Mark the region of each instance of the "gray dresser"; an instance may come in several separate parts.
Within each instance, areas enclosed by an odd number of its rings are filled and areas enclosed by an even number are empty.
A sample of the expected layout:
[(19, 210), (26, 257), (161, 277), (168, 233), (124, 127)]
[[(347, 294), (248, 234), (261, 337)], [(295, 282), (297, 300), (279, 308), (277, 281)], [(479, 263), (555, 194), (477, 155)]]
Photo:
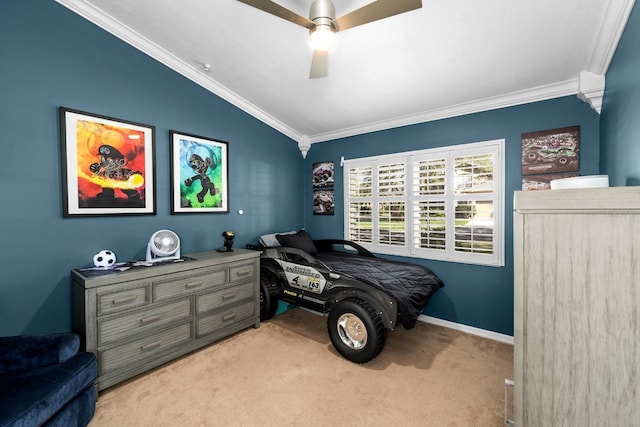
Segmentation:
[(87, 351), (94, 352), (98, 358), (99, 370), (97, 389), (102, 390), (189, 352), (251, 326), (259, 328), (259, 252), (235, 248), (234, 251), (222, 253), (214, 251), (184, 255), (193, 259), (175, 263), (165, 263), (149, 267), (137, 267), (130, 270), (95, 276), (72, 269), (72, 322), (74, 331), (81, 335)]
[(640, 186), (607, 188), (516, 192), (514, 202), (515, 211), (514, 224), (515, 324), (514, 332), (515, 426), (522, 427), (555, 426), (595, 427), (640, 426)]

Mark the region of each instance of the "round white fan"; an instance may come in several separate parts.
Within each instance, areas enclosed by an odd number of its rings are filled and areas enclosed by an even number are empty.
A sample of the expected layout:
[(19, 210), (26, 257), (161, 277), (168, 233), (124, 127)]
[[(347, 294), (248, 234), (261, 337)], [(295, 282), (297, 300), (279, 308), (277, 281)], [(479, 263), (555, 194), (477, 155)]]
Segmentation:
[(180, 240), (177, 234), (170, 230), (157, 230), (151, 237), (147, 246), (146, 261), (152, 263), (162, 261), (180, 259)]

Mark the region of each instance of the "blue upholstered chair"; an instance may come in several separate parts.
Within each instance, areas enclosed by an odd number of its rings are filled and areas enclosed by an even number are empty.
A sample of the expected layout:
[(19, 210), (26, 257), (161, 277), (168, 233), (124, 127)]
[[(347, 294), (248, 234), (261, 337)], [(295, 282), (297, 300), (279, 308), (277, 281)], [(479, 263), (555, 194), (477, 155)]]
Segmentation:
[(0, 337), (0, 427), (35, 426), (86, 426), (94, 415), (96, 399), (94, 384), (97, 374), (97, 362), (94, 353), (79, 352), (80, 340), (76, 334), (63, 333), (46, 335), (28, 336)]

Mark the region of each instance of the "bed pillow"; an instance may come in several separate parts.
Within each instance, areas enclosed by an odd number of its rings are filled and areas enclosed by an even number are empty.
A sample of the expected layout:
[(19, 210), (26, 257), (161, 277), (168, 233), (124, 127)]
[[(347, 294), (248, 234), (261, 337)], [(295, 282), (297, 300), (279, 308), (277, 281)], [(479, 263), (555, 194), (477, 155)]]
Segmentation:
[(294, 231), (285, 232), (281, 233), (276, 233), (266, 234), (259, 237), (259, 241), (263, 247), (269, 247), (280, 246), (280, 242), (277, 240), (276, 235), (279, 234), (284, 234), (282, 235), (290, 234), (294, 234), (296, 233), (295, 229)]
[(317, 255), (317, 249), (310, 236), (305, 230), (301, 230), (294, 234), (277, 234), (276, 237), (279, 242), (282, 246), (295, 248), (303, 250), (312, 255)]

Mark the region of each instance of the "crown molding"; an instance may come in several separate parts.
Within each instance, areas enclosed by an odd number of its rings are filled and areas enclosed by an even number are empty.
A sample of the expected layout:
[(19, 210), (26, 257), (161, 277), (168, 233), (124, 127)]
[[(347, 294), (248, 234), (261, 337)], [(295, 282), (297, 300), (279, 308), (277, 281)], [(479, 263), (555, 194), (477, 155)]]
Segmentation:
[(586, 70), (595, 74), (605, 76), (610, 64), (636, 0), (611, 0), (606, 2), (606, 8), (601, 18), (600, 25), (594, 31), (593, 47), (587, 66)]
[(316, 143), (399, 127), (454, 117), (480, 112), (509, 107), (576, 94), (578, 87), (578, 78), (566, 81), (502, 95), (456, 105), (444, 108), (432, 110), (416, 114), (390, 119), (368, 124), (315, 135), (310, 138), (311, 143)]
[[(383, 120), (376, 122), (313, 135), (304, 135), (279, 120), (204, 74), (202, 70), (182, 60), (84, 0), (55, 0), (60, 4), (170, 68), (228, 102), (290, 138), (296, 142), (304, 158), (313, 144), (378, 131), (513, 106), (581, 93), (579, 77), (565, 81), (438, 109), (431, 110), (416, 114)], [(586, 71), (599, 75), (605, 75), (634, 4), (636, 0), (610, 0), (607, 5), (599, 26), (594, 32), (593, 47)]]
[(151, 57), (211, 92), (297, 142), (304, 139), (302, 135), (293, 129), (227, 88), (204, 75), (202, 70), (180, 59), (156, 44), (141, 35), (95, 6), (82, 0), (55, 0), (60, 4)]
[[(576, 94), (582, 100), (590, 104), (594, 110), (600, 113), (605, 76), (636, 0), (610, 0), (607, 4), (599, 25), (594, 32), (593, 46), (586, 70), (581, 72), (580, 76), (566, 81), (508, 94), (465, 103), (412, 115), (310, 136), (309, 140), (312, 144), (377, 131), (485, 111), (497, 109)], [(593, 83), (595, 77), (598, 83)]]

